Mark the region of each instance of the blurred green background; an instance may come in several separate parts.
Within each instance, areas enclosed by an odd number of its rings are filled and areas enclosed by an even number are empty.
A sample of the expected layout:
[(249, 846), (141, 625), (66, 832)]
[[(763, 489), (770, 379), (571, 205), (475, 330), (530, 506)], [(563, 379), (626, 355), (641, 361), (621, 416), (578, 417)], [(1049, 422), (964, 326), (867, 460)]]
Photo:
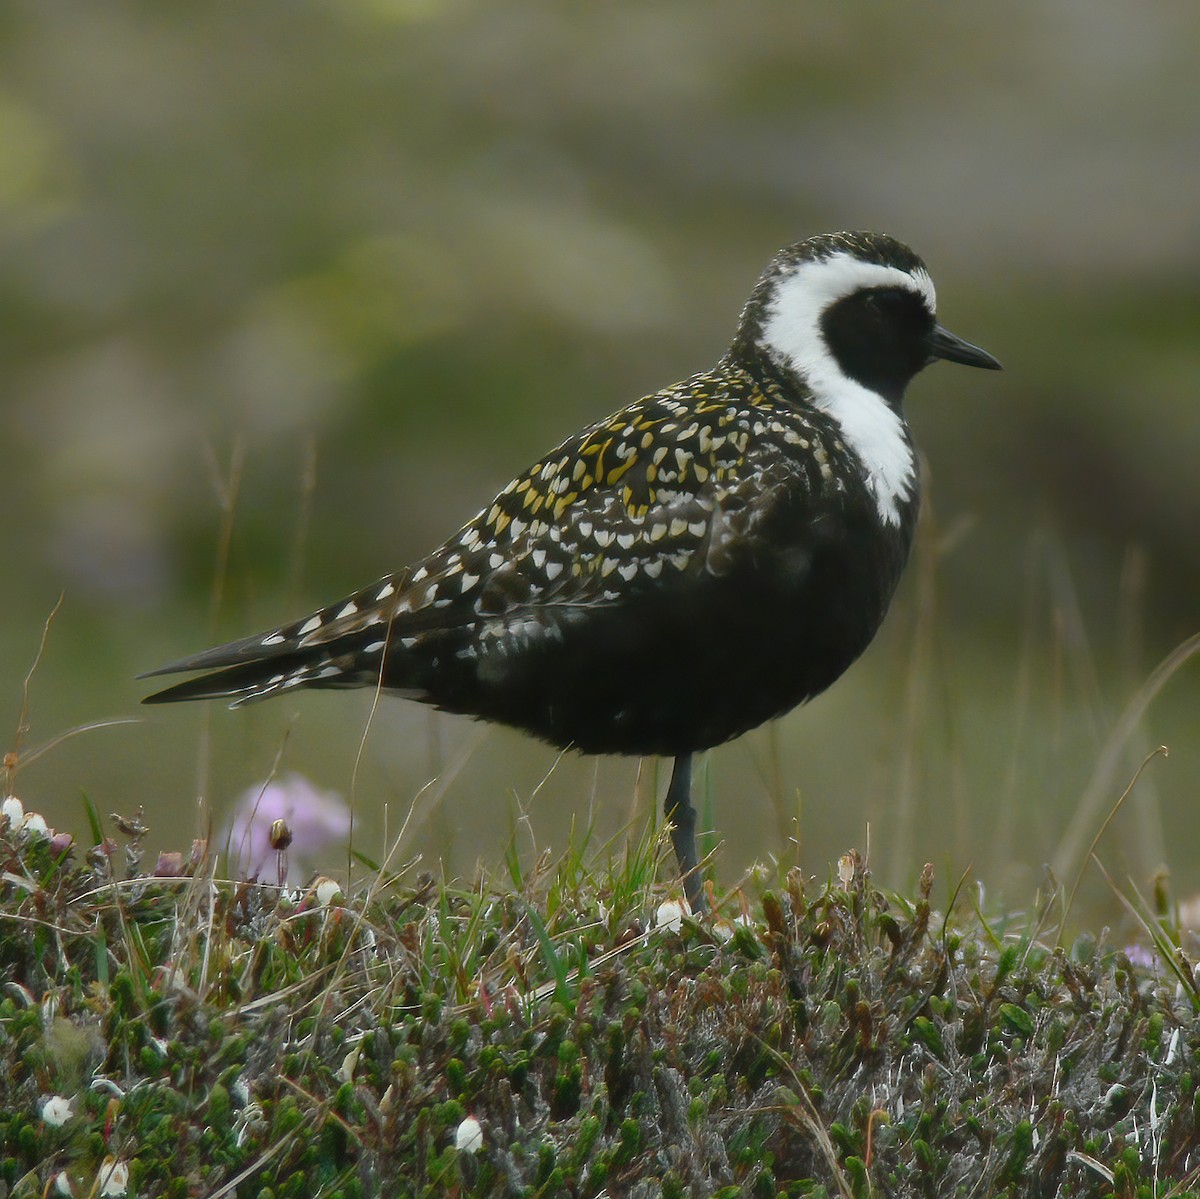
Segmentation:
[[(1099, 848), (1107, 866), (1140, 878), (1165, 861), (1183, 894), (1200, 886), (1198, 670), (1188, 665), (1168, 683), (1080, 809), (1119, 715), (1158, 660), (1200, 628), (1200, 337), (1200, 9), (1191, 3), (864, 4), (375, 0), (217, 5), (10, 0), (0, 12), (0, 281), (4, 488), (0, 727), (24, 755), (75, 724), (138, 716), (144, 723), (83, 733), (20, 767), (12, 787), (55, 825), (83, 833), (82, 791), (105, 813), (145, 804), (155, 846), (181, 848), (277, 761), (356, 801), (359, 847), (376, 858), (430, 778), (450, 776), (412, 821), (403, 849), (462, 876), (499, 860), (513, 830), (522, 853), (564, 848), (573, 818), (613, 837), (652, 804), (653, 764), (565, 757), (522, 736), (386, 700), (372, 717), (369, 694), (295, 695), (234, 714), (216, 705), (140, 711), (137, 672), (333, 600), (435, 546), (521, 468), (577, 427), (716, 360), (758, 272), (778, 246), (827, 228), (879, 228), (910, 242), (931, 264), (945, 324), (999, 356), (1003, 376), (934, 367), (911, 388), (907, 411), (928, 462), (928, 505), (917, 558), (882, 636), (841, 685), (803, 710), (708, 756), (723, 882), (775, 854), (821, 874), (845, 847), (866, 845), (882, 882), (906, 886), (929, 859), (946, 885), (968, 867), (989, 888), (1027, 904), (1044, 862), (1077, 860), (1146, 751), (1167, 743)], [(21, 737), (22, 683), (58, 595), (64, 596), (32, 684)]]

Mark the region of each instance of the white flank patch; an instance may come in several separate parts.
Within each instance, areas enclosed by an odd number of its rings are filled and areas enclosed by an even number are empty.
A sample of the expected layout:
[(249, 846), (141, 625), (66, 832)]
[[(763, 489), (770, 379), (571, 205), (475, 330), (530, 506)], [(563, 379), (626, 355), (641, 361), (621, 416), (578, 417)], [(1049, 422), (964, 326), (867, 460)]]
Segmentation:
[(915, 478), (915, 460), (900, 417), (881, 396), (845, 376), (829, 351), (820, 327), (820, 317), (830, 305), (863, 288), (902, 287), (920, 296), (931, 313), (936, 313), (936, 296), (931, 279), (925, 271), (909, 272), (881, 264), (862, 261), (844, 252), (822, 260), (803, 263), (778, 283), (764, 327), (764, 344), (810, 385), (814, 404), (830, 415), (839, 425), (847, 444), (863, 463), (882, 521), (899, 524), (899, 502), (911, 494)]

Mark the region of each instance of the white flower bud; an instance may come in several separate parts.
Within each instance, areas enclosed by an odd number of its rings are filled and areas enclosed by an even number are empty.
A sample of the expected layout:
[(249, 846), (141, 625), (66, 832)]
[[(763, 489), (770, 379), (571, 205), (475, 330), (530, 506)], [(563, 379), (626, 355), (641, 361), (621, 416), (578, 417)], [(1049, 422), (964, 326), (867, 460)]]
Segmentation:
[(480, 1122), (474, 1116), (468, 1116), (457, 1127), (455, 1133), (455, 1148), (461, 1152), (477, 1152), (483, 1147), (483, 1134)]
[(41, 1109), (41, 1116), (44, 1122), (53, 1127), (60, 1127), (73, 1117), (72, 1101), (68, 1098), (55, 1095), (46, 1100)]

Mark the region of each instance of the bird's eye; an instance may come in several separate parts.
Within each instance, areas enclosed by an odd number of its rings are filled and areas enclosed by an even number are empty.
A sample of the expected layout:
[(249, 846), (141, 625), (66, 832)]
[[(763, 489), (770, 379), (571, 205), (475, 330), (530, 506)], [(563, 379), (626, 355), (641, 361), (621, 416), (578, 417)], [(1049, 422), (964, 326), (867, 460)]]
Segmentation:
[(877, 290), (867, 292), (867, 303), (870, 308), (876, 311), (883, 312), (896, 309), (901, 296), (894, 290)]

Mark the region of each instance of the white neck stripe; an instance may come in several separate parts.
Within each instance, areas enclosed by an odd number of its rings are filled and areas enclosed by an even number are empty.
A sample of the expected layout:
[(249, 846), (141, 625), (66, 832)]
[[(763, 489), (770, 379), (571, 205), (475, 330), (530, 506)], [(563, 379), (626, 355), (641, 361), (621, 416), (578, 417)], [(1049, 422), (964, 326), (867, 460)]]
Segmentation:
[(804, 262), (775, 282), (773, 295), (763, 327), (763, 343), (768, 352), (805, 380), (812, 392), (812, 402), (836, 421), (847, 444), (861, 460), (882, 521), (899, 524), (899, 503), (912, 494), (916, 476), (915, 461), (902, 419), (881, 396), (844, 375), (828, 349), (820, 324), (821, 316), (831, 304), (863, 288), (900, 287), (919, 295), (932, 315), (936, 310), (936, 296), (931, 279), (923, 269), (910, 272), (882, 264), (863, 261), (843, 252), (821, 259)]

